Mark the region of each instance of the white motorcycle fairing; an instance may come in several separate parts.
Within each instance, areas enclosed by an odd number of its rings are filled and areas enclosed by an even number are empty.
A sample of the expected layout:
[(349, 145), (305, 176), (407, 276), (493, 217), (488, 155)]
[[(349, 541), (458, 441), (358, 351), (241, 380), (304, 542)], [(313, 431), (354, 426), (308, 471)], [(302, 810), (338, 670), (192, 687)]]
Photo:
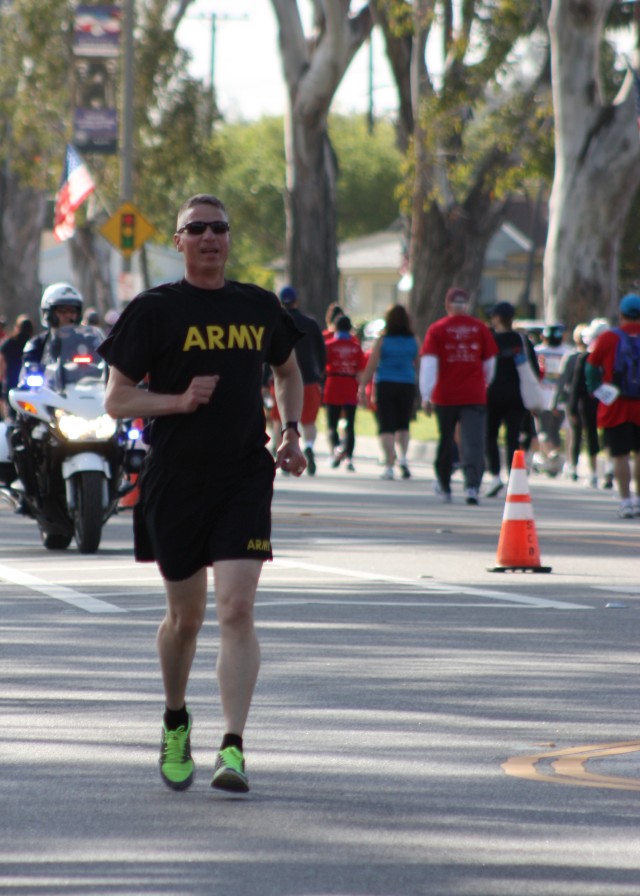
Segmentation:
[(49, 358), (41, 363), (26, 361), (20, 387), (10, 390), (9, 400), (16, 413), (15, 422), (8, 427), (11, 456), (18, 478), (13, 483), (9, 478), (4, 490), (15, 502), (17, 510), (34, 517), (40, 529), (43, 543), (47, 549), (65, 549), (74, 536), (81, 553), (94, 553), (98, 548), (104, 523), (117, 509), (123, 486), (125, 458), (129, 449), (127, 430), (123, 422), (112, 419), (105, 411), (106, 366), (98, 351), (104, 336), (95, 328), (79, 325), (61, 328), (52, 335)]

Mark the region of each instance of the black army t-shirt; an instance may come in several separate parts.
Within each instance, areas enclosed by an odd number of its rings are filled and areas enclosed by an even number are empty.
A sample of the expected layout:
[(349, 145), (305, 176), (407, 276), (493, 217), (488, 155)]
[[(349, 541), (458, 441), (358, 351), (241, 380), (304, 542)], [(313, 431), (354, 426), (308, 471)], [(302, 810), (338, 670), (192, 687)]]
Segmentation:
[(100, 348), (103, 358), (130, 379), (140, 383), (146, 376), (149, 390), (160, 393), (182, 394), (194, 376), (218, 374), (220, 379), (211, 400), (191, 414), (165, 415), (156, 417), (151, 425), (150, 444), (157, 459), (171, 465), (204, 466), (241, 462), (267, 443), (261, 392), (263, 363), (278, 366), (286, 361), (301, 334), (274, 294), (253, 285), (229, 281), (219, 290), (199, 289), (183, 280), (143, 292), (129, 304)]

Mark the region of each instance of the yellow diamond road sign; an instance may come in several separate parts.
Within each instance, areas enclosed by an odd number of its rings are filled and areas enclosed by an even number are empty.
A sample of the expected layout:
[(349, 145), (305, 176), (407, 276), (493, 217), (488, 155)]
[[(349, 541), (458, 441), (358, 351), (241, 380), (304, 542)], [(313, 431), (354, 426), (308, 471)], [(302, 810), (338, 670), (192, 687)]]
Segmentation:
[(130, 203), (125, 202), (100, 229), (101, 233), (123, 256), (127, 257), (140, 248), (156, 231), (154, 227), (144, 217), (137, 208)]

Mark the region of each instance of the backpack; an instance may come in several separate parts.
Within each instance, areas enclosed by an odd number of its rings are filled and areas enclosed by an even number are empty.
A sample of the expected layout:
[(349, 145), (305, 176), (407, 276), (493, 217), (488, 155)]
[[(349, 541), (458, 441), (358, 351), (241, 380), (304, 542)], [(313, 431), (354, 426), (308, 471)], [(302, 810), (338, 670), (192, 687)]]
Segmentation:
[(613, 373), (613, 382), (620, 390), (620, 394), (625, 397), (635, 399), (640, 399), (640, 335), (633, 336), (618, 327), (613, 330), (618, 335), (618, 339), (615, 354)]

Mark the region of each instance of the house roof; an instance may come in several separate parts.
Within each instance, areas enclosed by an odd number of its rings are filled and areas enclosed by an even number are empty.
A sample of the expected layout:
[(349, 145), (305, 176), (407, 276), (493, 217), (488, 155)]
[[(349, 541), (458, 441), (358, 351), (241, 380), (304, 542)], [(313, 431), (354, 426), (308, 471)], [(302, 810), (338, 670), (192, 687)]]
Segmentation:
[[(506, 220), (490, 241), (485, 258), (485, 263), (492, 266), (499, 266), (507, 261), (510, 256), (529, 253), (532, 247), (531, 236), (535, 237), (536, 250), (542, 249), (545, 243), (548, 224), (546, 202), (541, 202), (537, 210), (534, 202), (526, 197), (517, 197), (509, 203)], [(397, 219), (388, 229), (341, 242), (338, 248), (338, 265), (341, 275), (352, 275), (364, 271), (387, 271), (397, 273), (402, 269), (404, 256), (404, 233), (401, 219)], [(282, 257), (275, 260), (270, 267), (277, 271), (284, 271), (285, 261)]]
[(367, 236), (345, 241), (340, 244), (338, 252), (338, 267), (342, 273), (364, 270), (389, 270), (398, 271), (401, 267), (403, 255), (403, 237), (401, 233), (390, 229), (374, 233)]
[[(340, 244), (338, 255), (338, 266), (342, 275), (354, 274), (361, 271), (388, 271), (399, 272), (402, 266), (404, 251), (404, 236), (399, 230), (392, 229), (377, 232), (367, 236), (345, 241)], [(513, 223), (505, 222), (491, 240), (487, 249), (485, 260), (487, 264), (500, 265), (513, 255), (521, 255), (530, 251), (532, 247), (531, 239), (519, 230)]]

